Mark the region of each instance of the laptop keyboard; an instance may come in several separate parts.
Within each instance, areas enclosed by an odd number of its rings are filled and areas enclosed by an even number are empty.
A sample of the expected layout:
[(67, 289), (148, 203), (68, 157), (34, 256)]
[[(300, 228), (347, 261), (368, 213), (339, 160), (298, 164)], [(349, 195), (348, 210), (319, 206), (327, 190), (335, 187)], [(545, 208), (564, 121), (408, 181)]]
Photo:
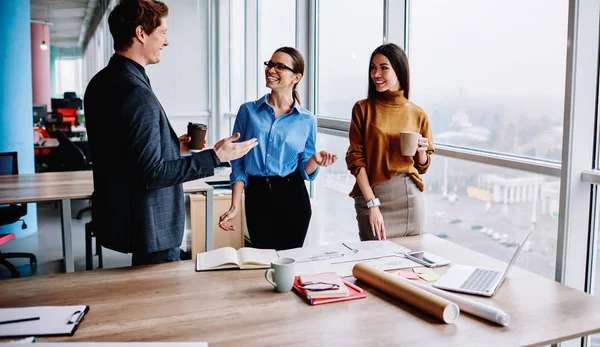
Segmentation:
[(462, 284), (460, 288), (462, 289), (479, 292), (485, 292), (494, 281), (501, 276), (501, 272), (477, 268), (473, 272), (466, 281)]

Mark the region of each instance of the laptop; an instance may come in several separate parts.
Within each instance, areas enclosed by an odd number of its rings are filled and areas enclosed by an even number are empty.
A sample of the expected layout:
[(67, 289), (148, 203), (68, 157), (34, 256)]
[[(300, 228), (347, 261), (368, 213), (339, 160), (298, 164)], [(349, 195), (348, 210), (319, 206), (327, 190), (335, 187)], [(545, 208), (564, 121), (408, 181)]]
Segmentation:
[(433, 286), (440, 289), (491, 297), (500, 286), (506, 277), (510, 269), (515, 262), (526, 241), (535, 227), (532, 226), (518, 246), (516, 250), (507, 266), (503, 271), (499, 270), (489, 269), (463, 265), (453, 265)]

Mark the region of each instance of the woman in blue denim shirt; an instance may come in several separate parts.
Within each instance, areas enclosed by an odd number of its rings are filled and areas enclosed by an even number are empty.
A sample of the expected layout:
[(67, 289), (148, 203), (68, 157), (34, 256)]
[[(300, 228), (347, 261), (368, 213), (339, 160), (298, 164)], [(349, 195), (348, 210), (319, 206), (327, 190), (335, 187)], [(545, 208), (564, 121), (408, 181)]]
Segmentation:
[(304, 60), (300, 52), (290, 47), (283, 47), (276, 50), (269, 61), (264, 62), (266, 85), (272, 91), (258, 100), (243, 104), (239, 109), (234, 126), (233, 133), (240, 132), (240, 141), (257, 137), (259, 145), (251, 150), (245, 157), (232, 161), (232, 172), (230, 178), (232, 189), (232, 203), (229, 211), (221, 216), (219, 222), (220, 227), (225, 230), (234, 230), (230, 221), (237, 215), (241, 208), (242, 191), (245, 191), (246, 219), (252, 246), (256, 248), (269, 248), (280, 250), (302, 247), (308, 228), (312, 212), (308, 194), (304, 181), (313, 181), (316, 177), (320, 166), (326, 167), (337, 161), (337, 156), (325, 151), (316, 152), (316, 117), (301, 106), (296, 87), (302, 78), (304, 71)]

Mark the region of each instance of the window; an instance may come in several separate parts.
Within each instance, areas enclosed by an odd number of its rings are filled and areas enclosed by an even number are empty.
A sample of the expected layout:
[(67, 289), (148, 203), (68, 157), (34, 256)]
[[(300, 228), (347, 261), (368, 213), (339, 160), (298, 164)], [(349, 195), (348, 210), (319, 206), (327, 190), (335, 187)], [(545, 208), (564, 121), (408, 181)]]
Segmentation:
[(269, 60), (275, 50), (283, 46), (295, 47), (296, 31), (296, 0), (260, 0), (259, 4), (258, 23), (258, 52), (257, 61), (258, 65), (257, 70), (258, 76), (257, 80), (258, 86), (258, 93), (257, 98), (261, 97), (269, 91), (266, 85), (263, 62)]
[(80, 97), (82, 98), (84, 90), (82, 84), (80, 73), (82, 70), (82, 59), (57, 59), (55, 72), (57, 85), (56, 88), (56, 96), (52, 97), (62, 97), (64, 92), (75, 92)]
[(229, 66), (230, 70), (229, 77), (229, 111), (234, 113), (238, 110), (240, 105), (244, 103), (245, 99), (245, 41), (245, 6), (244, 2), (233, 0), (229, 2), (230, 15), (229, 42)]
[(383, 1), (363, 0), (326, 0), (319, 1), (318, 14), (318, 56), (317, 60), (318, 96), (316, 113), (320, 116), (333, 118), (350, 119), (352, 107), (356, 101), (366, 98), (368, 85), (369, 59), (373, 50), (383, 43)]
[[(550, 279), (554, 278), (558, 220), (560, 182), (558, 178), (433, 155), (431, 166), (423, 177), (425, 182), (425, 199), (426, 213), (424, 231), (508, 263), (518, 244), (535, 221), (535, 228), (518, 259), (516, 265)], [(344, 156), (349, 144), (348, 138), (319, 133), (317, 139), (320, 147), (338, 155), (338, 162), (329, 168), (322, 168), (315, 182), (315, 197), (319, 207), (321, 244), (358, 240), (358, 231), (353, 199), (348, 196), (356, 180), (347, 170)]]
[(559, 178), (459, 160), (434, 155), (429, 169), (423, 177), (425, 182), (425, 203), (426, 209), (425, 228), (427, 232), (506, 262), (509, 261), (517, 245), (535, 221), (535, 227), (516, 263), (520, 267), (554, 280), (560, 187)]
[[(411, 2), (409, 40), (409, 54), (411, 73), (411, 99), (429, 114), (435, 142), (558, 161), (561, 161), (562, 133), (568, 14), (568, 1), (520, 0), (497, 1), (459, 0), (420, 0)], [(542, 7), (545, 15), (539, 16)]]
[(318, 132), (317, 137), (318, 149), (324, 149), (338, 156), (337, 162), (332, 166), (325, 168), (321, 168), (319, 174), (314, 182), (315, 197), (318, 208), (313, 208), (313, 218), (319, 221), (320, 244), (328, 244), (347, 241), (360, 241), (358, 234), (358, 225), (355, 218), (354, 199), (348, 196), (356, 180), (348, 171), (344, 157), (349, 145), (348, 137), (334, 136)]

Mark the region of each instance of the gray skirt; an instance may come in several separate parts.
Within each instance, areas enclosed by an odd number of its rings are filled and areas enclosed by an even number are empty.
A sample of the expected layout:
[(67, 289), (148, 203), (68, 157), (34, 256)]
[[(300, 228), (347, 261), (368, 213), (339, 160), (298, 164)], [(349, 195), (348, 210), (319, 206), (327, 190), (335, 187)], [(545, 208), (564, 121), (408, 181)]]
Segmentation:
[[(376, 185), (372, 188), (375, 196), (380, 200), (381, 204), (379, 208), (383, 217), (386, 234), (386, 238), (421, 235), (424, 223), (425, 211), (423, 194), (412, 180), (407, 174), (399, 174), (390, 180)], [(372, 240), (377, 240), (371, 229), (369, 218), (369, 212), (367, 207), (367, 203), (362, 195), (358, 195), (354, 197), (360, 237), (361, 241)]]

